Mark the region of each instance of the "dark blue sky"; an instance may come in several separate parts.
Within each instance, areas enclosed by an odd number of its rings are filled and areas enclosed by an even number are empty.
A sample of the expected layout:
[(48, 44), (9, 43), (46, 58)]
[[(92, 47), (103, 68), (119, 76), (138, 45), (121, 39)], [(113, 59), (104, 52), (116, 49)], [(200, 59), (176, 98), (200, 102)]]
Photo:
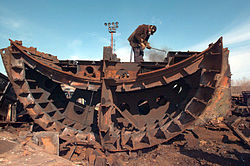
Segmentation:
[[(21, 40), (25, 46), (33, 46), (38, 48), (38, 50), (56, 55), (60, 59), (90, 59), (101, 60), (103, 46), (110, 45), (110, 36), (103, 22), (119, 21), (119, 28), (115, 36), (116, 44), (116, 53), (123, 61), (129, 60), (130, 48), (126, 38), (141, 24), (153, 24), (157, 26), (157, 32), (151, 37), (149, 41), (153, 47), (160, 48), (168, 48), (172, 50), (204, 50), (210, 42), (215, 42), (220, 36), (224, 36), (224, 45), (231, 49), (230, 60), (233, 76), (236, 79), (244, 77), (250, 77), (250, 70), (249, 66), (246, 62), (250, 57), (250, 1), (244, 0), (239, 1), (233, 0), (218, 1), (214, 0), (207, 1), (197, 0), (182, 1), (166, 0), (126, 0), (120, 1), (88, 0), (21, 0), (0, 0), (0, 48), (7, 47), (9, 43), (8, 39)], [(1, 63), (0, 72), (4, 70)]]

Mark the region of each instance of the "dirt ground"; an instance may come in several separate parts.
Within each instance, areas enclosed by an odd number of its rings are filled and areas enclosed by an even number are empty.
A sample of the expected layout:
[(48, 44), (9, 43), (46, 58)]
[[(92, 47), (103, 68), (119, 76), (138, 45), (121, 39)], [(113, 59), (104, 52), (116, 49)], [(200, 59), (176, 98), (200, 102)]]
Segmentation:
[(249, 146), (245, 144), (240, 140), (226, 127), (221, 130), (223, 131), (211, 130), (201, 127), (197, 127), (191, 130), (187, 130), (187, 131), (168, 142), (151, 149), (140, 151), (136, 153), (129, 156), (123, 158), (123, 161), (125, 161), (126, 165), (132, 165), (136, 166), (143, 165), (145, 166), (160, 165), (172, 166), (177, 165), (187, 166), (194, 165), (226, 165), (230, 166), (231, 165), (235, 166), (244, 165), (250, 165), (250, 155)]
[[(249, 146), (245, 144), (229, 130), (226, 125), (221, 124), (220, 128), (216, 128), (209, 129), (205, 127), (195, 127), (192, 129), (188, 130), (171, 140), (163, 144), (154, 147), (133, 152), (111, 153), (105, 153), (105, 155), (110, 156), (117, 161), (109, 165), (152, 166), (172, 166), (179, 165), (186, 166), (210, 165), (237, 166), (250, 165), (250, 155)], [(1, 129), (0, 134), (0, 165), (13, 166), (33, 165), (38, 166), (54, 166), (89, 165), (88, 161), (84, 161), (72, 162), (61, 157), (49, 154), (39, 147), (30, 141), (26, 141), (19, 137), (18, 134), (19, 130), (12, 127), (9, 127), (5, 129)]]
[(65, 159), (55, 155), (52, 155), (48, 153), (44, 150), (35, 144), (30, 141), (26, 141), (18, 137), (18, 133), (12, 133), (13, 129), (10, 131), (5, 131), (1, 130), (0, 133), (0, 165), (3, 166), (60, 166), (71, 166), (76, 165), (71, 162)]

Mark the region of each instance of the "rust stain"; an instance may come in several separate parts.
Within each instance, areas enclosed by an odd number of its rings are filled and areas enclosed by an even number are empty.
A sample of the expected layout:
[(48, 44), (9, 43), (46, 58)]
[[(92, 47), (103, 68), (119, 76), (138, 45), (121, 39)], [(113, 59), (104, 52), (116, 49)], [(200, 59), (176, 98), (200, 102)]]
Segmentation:
[(41, 137), (41, 142), (44, 149), (48, 152), (52, 154), (57, 154), (57, 147), (55, 147), (55, 145), (53, 143), (52, 139), (48, 137)]

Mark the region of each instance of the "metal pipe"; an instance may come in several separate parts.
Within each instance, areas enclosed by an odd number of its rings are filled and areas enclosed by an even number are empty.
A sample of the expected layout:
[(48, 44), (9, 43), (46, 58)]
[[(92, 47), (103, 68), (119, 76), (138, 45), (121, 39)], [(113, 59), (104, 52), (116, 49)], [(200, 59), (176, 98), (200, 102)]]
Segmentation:
[(151, 47), (151, 49), (157, 50), (158, 51), (165, 52), (165, 55), (167, 51), (165, 50), (163, 50)]

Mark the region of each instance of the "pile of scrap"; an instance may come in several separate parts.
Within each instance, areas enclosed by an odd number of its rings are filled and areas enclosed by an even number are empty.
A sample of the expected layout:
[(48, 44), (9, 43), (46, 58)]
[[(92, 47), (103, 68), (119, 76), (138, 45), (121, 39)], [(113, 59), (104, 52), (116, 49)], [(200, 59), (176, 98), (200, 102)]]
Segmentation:
[(237, 96), (232, 96), (232, 114), (227, 118), (226, 123), (243, 141), (249, 145), (250, 145), (250, 91), (242, 91), (242, 94)]

